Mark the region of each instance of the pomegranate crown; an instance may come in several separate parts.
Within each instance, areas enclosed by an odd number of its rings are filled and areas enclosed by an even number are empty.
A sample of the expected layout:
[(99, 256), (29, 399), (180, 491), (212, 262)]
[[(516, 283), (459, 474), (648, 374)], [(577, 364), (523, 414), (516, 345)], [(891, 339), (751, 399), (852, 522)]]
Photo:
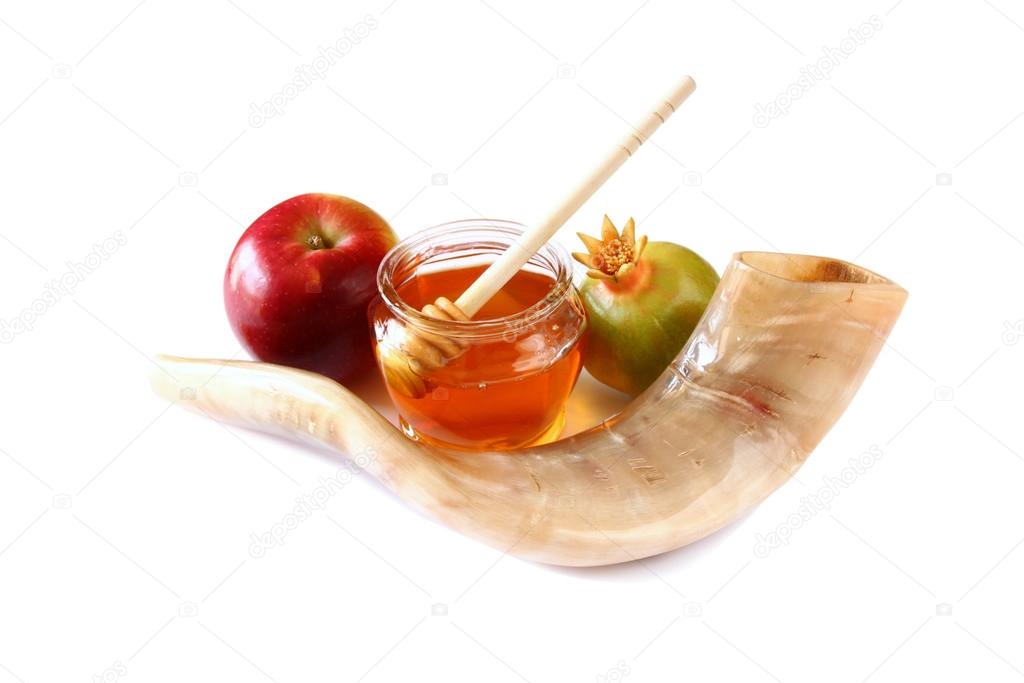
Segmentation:
[(587, 253), (576, 252), (572, 254), (575, 259), (588, 268), (587, 275), (597, 279), (617, 281), (635, 268), (647, 243), (647, 236), (635, 237), (635, 226), (633, 218), (629, 218), (620, 234), (606, 214), (603, 220), (600, 239), (581, 233), (577, 233), (587, 249)]

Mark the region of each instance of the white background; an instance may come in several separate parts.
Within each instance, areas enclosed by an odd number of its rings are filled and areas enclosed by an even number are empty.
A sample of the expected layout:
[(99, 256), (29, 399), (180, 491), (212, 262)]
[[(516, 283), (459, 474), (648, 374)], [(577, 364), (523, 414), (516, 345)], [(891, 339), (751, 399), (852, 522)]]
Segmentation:
[[(496, 0), (321, 2), (127, 0), (119, 3), (0, 3), (0, 193), (0, 319), (12, 324), (97, 244), (121, 231), (128, 241), (56, 300), (35, 304), (40, 313), (0, 348), (0, 681), (381, 681), (419, 678), (481, 681), (758, 680), (796, 681), (1017, 680), (1023, 675), (1024, 472), (1020, 385), (1024, 354), (1022, 186), (1024, 7), (1011, 0), (820, 2), (515, 2)], [(267, 531), (345, 460), (196, 417), (151, 396), (146, 383), (151, 352), (242, 357), (222, 314), (221, 277), (229, 252), (245, 226), (270, 205), (301, 192), (328, 191), (357, 197), (388, 217), (401, 235), (439, 222), (482, 215), (528, 221), (683, 71), (696, 76), (698, 93), (565, 228), (559, 239), (574, 248), (572, 230), (596, 231), (605, 211), (620, 223), (631, 214), (652, 238), (685, 242), (722, 269), (734, 250), (774, 249), (847, 258), (894, 278), (912, 292), (903, 317), (854, 404), (794, 480), (745, 518), (693, 547), (641, 562), (594, 570), (550, 568), (503, 556), (416, 515), (367, 477), (359, 477), (260, 559), (249, 556), (250, 535)], [(370, 15), (377, 28), (276, 116), (250, 126), (250, 106), (273, 98), (296, 71)], [(830, 509), (793, 524), (802, 501), (874, 445), (882, 455), (836, 498)], [(874, 14), (883, 27), (842, 57), (829, 79), (798, 82), (802, 71)], [(584, 378), (572, 404), (572, 429), (593, 424), (622, 402)], [(789, 112), (756, 127), (753, 114), (795, 84)], [(760, 557), (757, 538), (787, 528), (788, 542)]]

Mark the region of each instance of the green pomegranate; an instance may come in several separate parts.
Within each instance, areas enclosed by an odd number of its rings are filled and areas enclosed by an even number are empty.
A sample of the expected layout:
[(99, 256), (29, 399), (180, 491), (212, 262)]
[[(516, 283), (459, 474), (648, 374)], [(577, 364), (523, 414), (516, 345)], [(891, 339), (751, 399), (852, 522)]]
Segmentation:
[(645, 235), (636, 240), (634, 220), (630, 217), (621, 234), (605, 215), (600, 239), (578, 233), (589, 253), (573, 253), (574, 258), (588, 267), (587, 275), (579, 290), (588, 314), (590, 329), (584, 366), (599, 381), (621, 391), (635, 395), (645, 389), (677, 355), (700, 319), (719, 281), (719, 275), (704, 259), (688, 248), (669, 242), (647, 242)]

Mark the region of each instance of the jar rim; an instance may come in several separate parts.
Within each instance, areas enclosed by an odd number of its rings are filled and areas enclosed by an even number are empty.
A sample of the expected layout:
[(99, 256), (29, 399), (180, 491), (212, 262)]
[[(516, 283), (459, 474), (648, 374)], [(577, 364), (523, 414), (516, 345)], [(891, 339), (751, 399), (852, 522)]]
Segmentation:
[[(572, 289), (573, 266), (565, 249), (560, 245), (551, 241), (542, 246), (529, 262), (544, 268), (555, 277), (555, 285), (543, 298), (523, 310), (510, 315), (482, 320), (439, 320), (423, 313), (407, 303), (398, 294), (394, 277), (408, 257), (424, 252), (427, 245), (443, 244), (449, 247), (468, 246), (479, 242), (479, 233), (484, 232), (511, 243), (517, 240), (525, 231), (525, 226), (517, 222), (498, 219), (477, 218), (445, 222), (419, 231), (403, 239), (385, 255), (377, 271), (378, 294), (390, 311), (405, 323), (427, 331), (464, 337), (479, 337), (504, 334), (532, 323), (548, 315), (564, 301)], [(540, 264), (534, 263), (538, 256), (545, 261)], [(477, 236), (472, 242), (468, 238), (470, 234)]]

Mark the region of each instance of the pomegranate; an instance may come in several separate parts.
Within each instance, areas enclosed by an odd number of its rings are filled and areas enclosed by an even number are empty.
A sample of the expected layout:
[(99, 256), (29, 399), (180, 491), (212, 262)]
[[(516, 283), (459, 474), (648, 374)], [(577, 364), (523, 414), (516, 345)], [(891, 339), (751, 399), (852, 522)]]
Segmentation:
[(609, 218), (605, 215), (600, 239), (578, 233), (588, 251), (573, 253), (574, 258), (588, 268), (580, 293), (588, 314), (590, 329), (584, 364), (589, 373), (604, 384), (633, 395), (639, 394), (659, 375), (676, 356), (694, 329), (718, 284), (719, 276), (710, 264), (692, 250), (671, 242), (648, 242), (645, 236), (636, 239), (634, 221), (630, 217), (620, 234)]

